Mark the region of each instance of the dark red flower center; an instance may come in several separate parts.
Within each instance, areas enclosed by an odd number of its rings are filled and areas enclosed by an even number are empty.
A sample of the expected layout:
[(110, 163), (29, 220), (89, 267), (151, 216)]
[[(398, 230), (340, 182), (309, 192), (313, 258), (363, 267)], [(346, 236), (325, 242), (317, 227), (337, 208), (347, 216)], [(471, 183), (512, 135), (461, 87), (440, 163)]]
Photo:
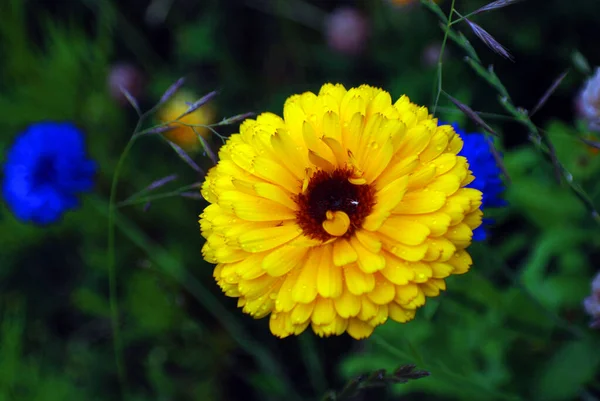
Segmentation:
[(356, 229), (360, 227), (371, 211), (375, 203), (375, 189), (369, 185), (356, 185), (349, 181), (354, 171), (348, 168), (339, 168), (331, 172), (320, 170), (313, 174), (305, 191), (297, 196), (295, 200), (299, 207), (296, 217), (297, 222), (307, 237), (326, 241), (334, 236), (323, 227), (323, 222), (328, 220), (328, 212), (344, 212), (350, 220), (349, 226), (343, 237), (350, 237)]

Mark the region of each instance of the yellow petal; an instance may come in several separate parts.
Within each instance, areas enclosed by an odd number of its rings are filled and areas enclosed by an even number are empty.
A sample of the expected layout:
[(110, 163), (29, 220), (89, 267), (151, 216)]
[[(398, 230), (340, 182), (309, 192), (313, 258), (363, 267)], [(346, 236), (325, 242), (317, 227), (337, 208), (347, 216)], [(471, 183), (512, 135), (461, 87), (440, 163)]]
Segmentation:
[(416, 189), (426, 187), (434, 178), (436, 174), (436, 168), (434, 164), (430, 164), (417, 169), (411, 174), (409, 176), (408, 188), (412, 189)]
[(403, 306), (407, 304), (417, 297), (419, 293), (419, 289), (417, 285), (412, 283), (408, 283), (410, 284), (396, 286), (395, 297), (395, 302)]
[(366, 273), (373, 273), (382, 269), (385, 267), (385, 259), (382, 255), (378, 253), (374, 253), (365, 248), (356, 237), (353, 236), (350, 241), (351, 244), (358, 256), (357, 264), (362, 271)]
[(471, 244), (472, 236), (473, 234), (471, 229), (466, 223), (460, 223), (456, 225), (451, 227), (450, 227), (445, 237), (454, 243), (457, 247), (461, 248), (465, 248)]
[(253, 196), (237, 191), (228, 191), (219, 194), (219, 205), (226, 210), (230, 210), (239, 218), (250, 221), (269, 221), (290, 220), (295, 219), (295, 215), (294, 211), (275, 202), (262, 198)]
[(332, 323), (337, 315), (334, 305), (334, 303), (332, 299), (317, 298), (314, 310), (312, 314), (312, 323), (319, 325), (327, 325)]
[(323, 137), (322, 140), (330, 149), (334, 155), (337, 161), (337, 167), (342, 166), (346, 163), (348, 158), (348, 154), (342, 146), (341, 142), (333, 138), (327, 137)]
[(368, 292), (372, 291), (374, 287), (375, 283), (374, 278), (372, 274), (368, 274), (364, 272), (358, 267), (356, 263), (352, 263), (344, 267), (344, 273), (346, 285), (348, 289), (352, 294), (357, 295), (361, 295)]
[(320, 295), (325, 298), (335, 298), (341, 295), (343, 286), (342, 269), (341, 267), (333, 265), (331, 252), (333, 247), (325, 245), (323, 252), (323, 259), (318, 268), (317, 277), (317, 290)]
[(429, 248), (426, 239), (426, 242), (422, 244), (413, 246), (404, 244), (397, 242), (384, 242), (384, 246), (387, 251), (400, 258), (406, 261), (411, 261), (415, 262), (423, 259), (428, 251)]
[(415, 310), (405, 309), (399, 305), (395, 303), (389, 303), (388, 306), (388, 314), (391, 319), (395, 321), (400, 323), (404, 323), (413, 319), (415, 315)]
[(245, 251), (241, 250), (230, 247), (220, 247), (214, 250), (214, 256), (215, 260), (219, 263), (231, 263), (239, 261), (248, 257), (250, 255)]
[(269, 322), (269, 326), (271, 333), (275, 336), (280, 338), (284, 338), (290, 336), (293, 332), (293, 327), (289, 315), (285, 313), (272, 313)]
[(400, 159), (395, 156), (388, 165), (387, 169), (378, 177), (374, 184), (375, 184), (377, 189), (381, 189), (388, 185), (393, 181), (401, 177), (408, 175), (414, 171), (419, 164), (418, 156), (414, 155), (406, 158)]
[(368, 298), (377, 305), (381, 305), (386, 304), (394, 300), (395, 296), (395, 286), (391, 282), (387, 280), (383, 274), (376, 273), (375, 276), (376, 283), (373, 291), (367, 293)]
[(472, 259), (467, 251), (462, 250), (456, 252), (448, 261), (454, 268), (453, 274), (462, 274), (466, 273), (469, 269), (472, 263)]
[(335, 266), (343, 266), (356, 261), (358, 257), (357, 253), (347, 240), (343, 238), (338, 238), (333, 244), (333, 262)]
[(258, 156), (253, 161), (253, 165), (250, 170), (255, 175), (265, 180), (277, 185), (280, 185), (291, 193), (297, 193), (300, 188), (300, 182), (297, 177), (295, 177), (286, 169), (280, 164), (269, 158)]
[(246, 313), (257, 319), (263, 318), (272, 312), (274, 301), (269, 297), (269, 293), (267, 295), (251, 299), (247, 299), (243, 308), (244, 313)]
[(386, 322), (388, 318), (388, 306), (389, 305), (385, 304), (383, 305), (379, 305), (378, 308), (377, 313), (373, 318), (368, 321), (369, 324), (375, 327), (382, 324)]
[(365, 219), (363, 223), (363, 228), (369, 231), (376, 231), (390, 215), (392, 210), (398, 207), (401, 203), (407, 189), (408, 176), (404, 176), (394, 181), (393, 181), (376, 194), (377, 201), (372, 211)]
[(238, 289), (242, 295), (246, 297), (251, 298), (262, 296), (268, 294), (271, 289), (275, 286), (279, 284), (280, 279), (276, 277), (272, 277), (268, 275), (263, 275), (259, 277), (251, 280), (242, 280), (238, 285)]
[(438, 128), (425, 149), (421, 152), (420, 157), (422, 163), (426, 163), (438, 157), (441, 153), (445, 151), (448, 144), (449, 139), (447, 134), (443, 130)]
[(426, 240), (427, 250), (423, 258), (424, 261), (437, 261), (444, 262), (449, 260), (456, 251), (456, 245), (447, 239), (443, 237), (435, 238)]
[(410, 267), (410, 263), (398, 258), (391, 254), (386, 252), (385, 254), (386, 260), (386, 267), (380, 271), (383, 276), (393, 284), (401, 285), (406, 284), (414, 279), (415, 272)]
[(231, 264), (231, 266), (240, 277), (245, 280), (250, 280), (259, 277), (265, 273), (261, 266), (264, 255), (262, 254), (254, 254), (243, 260), (235, 263)]
[(482, 223), (483, 212), (479, 209), (477, 209), (477, 210), (466, 215), (463, 221), (463, 223), (464, 223), (473, 230), (479, 227)]
[(411, 215), (411, 219), (416, 222), (423, 224), (429, 228), (430, 232), (430, 236), (436, 237), (442, 235), (446, 233), (451, 222), (451, 218), (447, 215), (443, 213), (439, 212), (436, 212), (428, 214)]
[(348, 124), (344, 124), (342, 130), (342, 134), (343, 144), (344, 148), (352, 150), (353, 149), (357, 149), (358, 145), (358, 141), (362, 132), (363, 126), (364, 116), (359, 113), (351, 114), (351, 118), (347, 119)]
[(435, 278), (444, 278), (450, 276), (454, 270), (454, 266), (449, 263), (432, 262), (430, 265), (432, 269), (434, 279)]
[(403, 216), (398, 216), (394, 215), (389, 217), (379, 229), (378, 232), (394, 240), (407, 245), (418, 245), (423, 243), (430, 233), (430, 229), (425, 225)]
[(452, 195), (459, 189), (461, 184), (461, 180), (457, 176), (448, 174), (437, 177), (437, 178), (427, 186), (428, 189), (436, 191), (442, 192), (448, 196)]
[(308, 253), (308, 257), (304, 265), (300, 269), (300, 274), (293, 289), (292, 294), (294, 301), (302, 303), (306, 303), (313, 302), (317, 295), (317, 274), (320, 263), (327, 263), (322, 260), (322, 256), (323, 250), (319, 247), (314, 247)]
[(377, 315), (378, 309), (378, 305), (370, 301), (367, 297), (363, 296), (361, 299), (361, 309), (357, 317), (363, 321), (367, 321), (371, 319)]
[(296, 266), (304, 263), (305, 254), (309, 251), (309, 247), (300, 246), (292, 242), (292, 243), (284, 245), (266, 254), (266, 255), (262, 261), (262, 269), (272, 276), (281, 276), (287, 273)]
[(413, 282), (420, 283), (428, 281), (432, 277), (433, 273), (432, 268), (429, 263), (417, 262), (410, 262), (410, 268), (414, 271), (415, 275)]
[(293, 270), (285, 277), (280, 289), (278, 292), (275, 304), (275, 310), (278, 312), (288, 312), (292, 310), (296, 303), (292, 295), (295, 286), (299, 275), (302, 268), (298, 268)]
[(355, 232), (355, 236), (362, 245), (368, 250), (373, 253), (377, 253), (382, 249), (382, 244), (377, 235), (365, 230), (358, 230)]
[(330, 324), (322, 325), (317, 325), (313, 323), (312, 326), (313, 329), (318, 336), (323, 337), (334, 335), (339, 335), (343, 334), (346, 330), (348, 324), (348, 320), (343, 318), (338, 315), (336, 315), (334, 319)]
[(296, 325), (298, 324), (302, 324), (309, 320), (313, 311), (315, 306), (315, 302), (304, 304), (296, 304), (290, 315), (292, 324)]
[(399, 214), (421, 214), (434, 212), (440, 209), (446, 203), (446, 195), (442, 192), (425, 189), (424, 190), (408, 191), (404, 196), (399, 204), (394, 208), (393, 212)]
[(262, 182), (252, 185), (256, 193), (257, 194), (262, 197), (276, 202), (282, 205), (287, 207), (292, 210), (298, 210), (298, 205), (291, 199), (290, 194), (284, 190), (279, 186), (268, 183)]
[(255, 230), (240, 235), (238, 239), (241, 248), (246, 251), (254, 253), (266, 251), (282, 245), (292, 240), (302, 234), (302, 230), (295, 224), (288, 224), (285, 225)]
[(397, 156), (402, 158), (420, 154), (427, 146), (431, 138), (431, 134), (427, 128), (423, 126), (417, 126), (408, 130), (407, 131), (403, 141), (400, 146), (397, 152)]
[(337, 103), (340, 104), (346, 92), (347, 92), (345, 88), (342, 84), (338, 84), (326, 83), (321, 88), (318, 95), (324, 95), (326, 94), (334, 98)]
[(352, 317), (356, 316), (359, 312), (361, 307), (361, 298), (353, 294), (348, 290), (347, 286), (344, 286), (342, 294), (337, 298), (334, 299), (334, 305), (337, 312), (341, 317), (346, 318)]
[(373, 333), (374, 327), (367, 323), (360, 320), (356, 318), (351, 318), (348, 322), (347, 332), (353, 338), (358, 340), (363, 339), (368, 337)]
[(422, 291), (420, 286), (418, 284), (417, 286), (417, 296), (412, 299), (412, 300), (404, 307), (410, 309), (415, 309), (421, 307), (425, 304), (426, 300), (424, 292)]
[(323, 229), (329, 234), (333, 236), (343, 236), (347, 232), (350, 225), (350, 218), (345, 212), (341, 211), (329, 211), (329, 209), (326, 213), (326, 220), (323, 221), (322, 224)]
[(337, 167), (329, 161), (323, 157), (322, 157), (315, 152), (311, 149), (310, 148), (308, 155), (309, 161), (315, 166), (319, 169), (329, 172), (331, 172)]
[(429, 163), (436, 167), (436, 175), (440, 176), (446, 173), (452, 169), (456, 165), (457, 161), (457, 155), (450, 153), (445, 153), (434, 159)]
[(270, 138), (273, 151), (280, 156), (279, 160), (284, 163), (297, 179), (301, 179), (303, 177), (305, 168), (308, 164), (308, 149), (305, 147), (303, 142), (295, 141), (287, 130), (280, 129)]

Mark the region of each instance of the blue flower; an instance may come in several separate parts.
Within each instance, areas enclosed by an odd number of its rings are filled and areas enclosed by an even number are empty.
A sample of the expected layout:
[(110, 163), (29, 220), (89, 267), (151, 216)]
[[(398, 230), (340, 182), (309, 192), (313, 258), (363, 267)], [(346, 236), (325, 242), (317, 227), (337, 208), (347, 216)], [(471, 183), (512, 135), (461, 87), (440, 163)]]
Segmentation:
[[(468, 161), (470, 169), (475, 177), (474, 181), (467, 186), (481, 191), (483, 195), (481, 209), (500, 207), (505, 206), (506, 202), (502, 197), (504, 186), (501, 176), (501, 170), (490, 148), (490, 145), (484, 134), (478, 133), (466, 133), (459, 128), (457, 124), (451, 124), (455, 130), (463, 140), (464, 144), (462, 150), (457, 154), (465, 157)], [(478, 241), (484, 240), (487, 236), (486, 230), (486, 226), (492, 224), (493, 220), (484, 218), (481, 226), (474, 230), (473, 236), (473, 240)]]
[(42, 225), (56, 222), (67, 210), (75, 208), (79, 203), (76, 195), (80, 192), (89, 190), (93, 187), (96, 164), (86, 156), (83, 134), (71, 123), (40, 122), (32, 125), (18, 136), (12, 147), (9, 149), (4, 167), (4, 178), (2, 189), (4, 200), (18, 219), (24, 222), (31, 222)]

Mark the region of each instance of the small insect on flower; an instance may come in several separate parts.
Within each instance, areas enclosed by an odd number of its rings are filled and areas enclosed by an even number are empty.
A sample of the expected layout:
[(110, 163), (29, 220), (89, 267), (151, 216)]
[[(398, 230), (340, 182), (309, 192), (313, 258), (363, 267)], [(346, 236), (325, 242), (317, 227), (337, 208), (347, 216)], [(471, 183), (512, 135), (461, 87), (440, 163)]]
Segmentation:
[(345, 332), (357, 339), (367, 337), (389, 318), (398, 322), (410, 321), (419, 307), (446, 288), (445, 277), (467, 272), (472, 262), (466, 249), (471, 243), (473, 232), (481, 223), (481, 191), (465, 187), (473, 181), (466, 158), (458, 155), (464, 143), (451, 125), (439, 126), (426, 108), (413, 104), (406, 95), (393, 102), (390, 94), (380, 89), (365, 85), (347, 90), (342, 85), (324, 84), (318, 94), (308, 92), (288, 98), (283, 109), (283, 118), (269, 112), (241, 123), (239, 133), (231, 136), (220, 150), (220, 160), (208, 173), (201, 192), (210, 204), (200, 216), (201, 233), (207, 240), (201, 252), (207, 261), (215, 264), (214, 277), (226, 295), (238, 298), (238, 306), (255, 318), (270, 316), (270, 330), (276, 337), (298, 335), (310, 326), (320, 336), (340, 335)]
[(174, 121), (171, 125), (171, 129), (162, 134), (167, 138), (186, 151), (197, 151), (202, 147), (197, 135), (207, 138), (210, 134), (210, 130), (199, 125), (209, 125), (215, 122), (215, 108), (209, 103), (203, 105), (196, 110), (175, 121), (177, 119), (189, 109), (191, 104), (198, 100), (198, 97), (187, 91), (180, 90), (161, 107), (157, 115), (158, 119), (164, 123)]
[(67, 210), (75, 208), (78, 204), (77, 194), (89, 190), (93, 187), (96, 164), (87, 158), (85, 148), (83, 135), (72, 123), (41, 122), (32, 125), (19, 135), (8, 152), (4, 168), (4, 179), (2, 187), (2, 193), (4, 200), (19, 220), (39, 224), (55, 223)]

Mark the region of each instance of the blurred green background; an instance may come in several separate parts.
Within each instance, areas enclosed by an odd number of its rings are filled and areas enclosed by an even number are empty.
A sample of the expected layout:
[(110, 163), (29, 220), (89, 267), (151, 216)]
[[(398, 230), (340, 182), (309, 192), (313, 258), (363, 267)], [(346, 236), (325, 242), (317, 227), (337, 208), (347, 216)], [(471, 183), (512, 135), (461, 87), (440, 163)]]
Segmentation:
[[(138, 116), (118, 92), (118, 82), (135, 95), (143, 109), (150, 109), (173, 82), (185, 75), (185, 88), (199, 97), (216, 89), (220, 93), (212, 102), (218, 120), (247, 112), (281, 112), (285, 97), (307, 90), (317, 91), (323, 82), (339, 82), (349, 87), (366, 83), (387, 89), (394, 98), (406, 93), (414, 102), (431, 106), (435, 100), (439, 49), (444, 35), (437, 16), (417, 2), (400, 8), (385, 0), (200, 0), (0, 0), (0, 163), (16, 135), (33, 122), (45, 120), (72, 121), (85, 131), (90, 155), (100, 166), (95, 192), (82, 197), (82, 205), (54, 226), (43, 228), (22, 224), (0, 203), (0, 400), (118, 400), (121, 394), (113, 352), (107, 276), (107, 200), (116, 163), (135, 126)], [(590, 209), (569, 189), (568, 180), (556, 181), (552, 163), (529, 141), (527, 128), (508, 115), (498, 100), (498, 91), (475, 73), (464, 60), (465, 51), (448, 40), (443, 60), (443, 90), (478, 112), (501, 134), (500, 146), (511, 178), (506, 194), (510, 206), (490, 214), (498, 220), (487, 242), (472, 245), (475, 265), (467, 275), (449, 278), (446, 294), (429, 301), (410, 324), (385, 323), (367, 340), (358, 342), (345, 337), (321, 339), (306, 331), (300, 338), (276, 339), (269, 334), (267, 319), (255, 321), (236, 308), (236, 300), (224, 297), (212, 279), (212, 267), (202, 260), (198, 216), (204, 204), (195, 198), (175, 196), (117, 209), (117, 285), (126, 375), (126, 400), (318, 400), (330, 389), (340, 389), (350, 378), (379, 369), (391, 370), (412, 362), (432, 375), (410, 383), (364, 391), (354, 399), (480, 400), (600, 400), (600, 339), (582, 308), (600, 259), (600, 231)], [(598, 45), (599, 1), (527, 0), (471, 18), (511, 51), (514, 63), (488, 49), (463, 22), (452, 27), (466, 36), (486, 66), (491, 64), (516, 106), (531, 110), (561, 72), (570, 72), (532, 121), (555, 147), (558, 159), (595, 205), (600, 205), (600, 157), (578, 138), (598, 139), (575, 117), (574, 104), (577, 93), (600, 60)], [(175, 174), (178, 178), (156, 191), (162, 194), (202, 179), (162, 141), (152, 135), (137, 142), (127, 160), (118, 187), (118, 200), (124, 200), (162, 177)], [(446, 121), (456, 121), (469, 132), (477, 129), (442, 93), (436, 114)], [(456, 8), (464, 15), (487, 3), (479, 0), (456, 0)], [(202, 168), (210, 167), (210, 158), (201, 151), (191, 155)], [(236, 125), (216, 127), (221, 136), (236, 132)], [(222, 141), (213, 134), (206, 139), (215, 150)], [(448, 15), (451, 1), (445, 0), (439, 6)]]

